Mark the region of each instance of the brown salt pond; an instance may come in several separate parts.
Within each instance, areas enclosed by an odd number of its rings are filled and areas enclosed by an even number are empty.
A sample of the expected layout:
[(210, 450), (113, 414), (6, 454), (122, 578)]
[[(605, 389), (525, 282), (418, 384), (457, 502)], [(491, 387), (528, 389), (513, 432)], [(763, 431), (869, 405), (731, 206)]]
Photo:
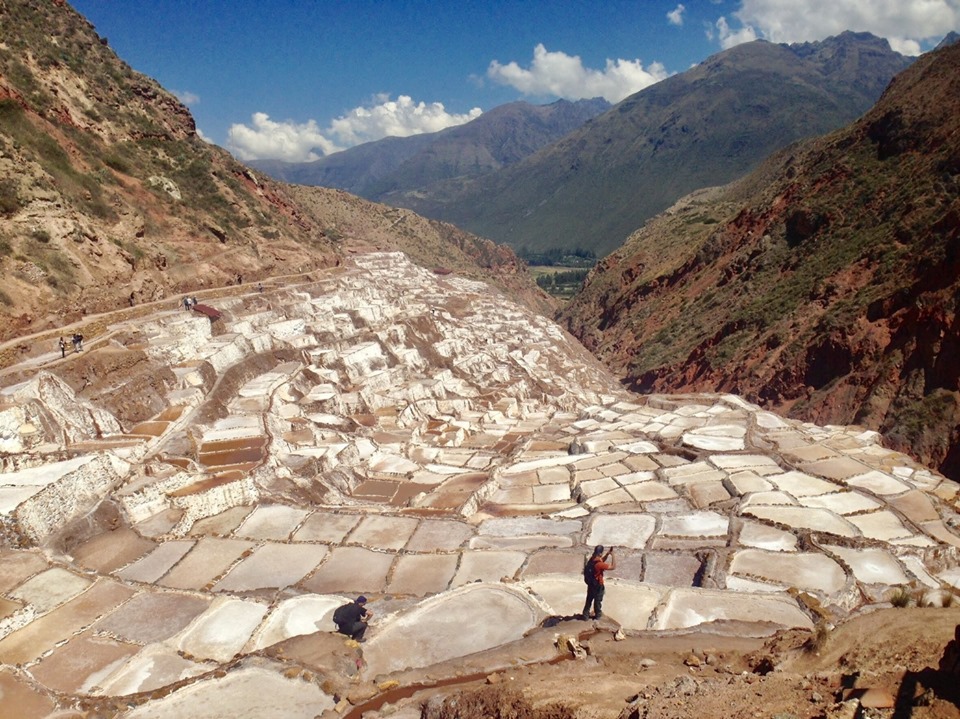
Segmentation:
[(222, 486), (237, 481), (243, 477), (243, 471), (222, 472), (214, 477), (196, 482), (169, 493), (170, 498), (183, 497), (201, 493), (217, 487)]
[(205, 467), (225, 467), (237, 465), (255, 465), (263, 461), (267, 438), (263, 436), (245, 438), (202, 443), (198, 453), (198, 462)]
[(32, 686), (18, 678), (10, 668), (0, 669), (0, 714), (0, 719), (40, 719), (48, 716), (54, 707), (54, 701), (49, 697), (36, 691)]

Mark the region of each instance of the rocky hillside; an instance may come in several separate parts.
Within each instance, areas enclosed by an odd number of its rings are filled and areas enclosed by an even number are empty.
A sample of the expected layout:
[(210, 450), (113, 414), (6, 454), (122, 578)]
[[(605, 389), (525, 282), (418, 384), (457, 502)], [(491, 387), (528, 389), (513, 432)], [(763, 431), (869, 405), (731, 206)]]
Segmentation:
[(648, 219), (695, 189), (730, 182), (756, 167), (773, 152), (796, 141), (829, 132), (856, 120), (875, 103), (892, 77), (909, 65), (910, 60), (892, 51), (886, 41), (868, 34), (845, 33), (821, 42), (790, 46), (757, 41), (721, 52), (688, 71), (646, 88), (552, 145), (518, 163), (464, 185), (428, 195), (392, 193), (387, 201), (448, 222), (517, 248), (543, 249), (582, 247), (593, 249), (601, 256), (613, 250)]
[[(252, 171), (232, 159), (228, 153), (201, 140), (187, 109), (154, 81), (136, 72), (117, 57), (93, 27), (63, 2), (8, 0), (0, 4), (0, 24), (6, 29), (0, 49), (0, 276), (0, 340), (57, 326), (106, 309), (159, 300), (176, 293), (333, 265), (346, 248), (344, 228), (354, 222), (345, 215), (383, 212), (373, 206), (341, 195), (342, 208), (298, 200), (303, 194)], [(508, 249), (496, 250), (478, 238), (424, 242), (407, 227), (399, 227), (391, 245), (399, 249), (413, 248), (424, 263), (482, 274), (499, 284), (502, 264), (506, 283), (542, 305), (547, 301)], [(450, 237), (449, 229), (430, 229), (431, 237)]]
[(564, 310), (563, 319), (572, 332), (641, 391), (709, 389), (734, 392), (782, 412), (819, 423), (857, 423), (882, 431), (889, 444), (936, 466), (953, 478), (960, 478), (960, 325), (957, 316), (960, 274), (960, 45), (927, 54), (894, 80), (874, 109), (854, 125), (821, 139), (785, 150), (740, 183), (691, 195), (649, 223), (595, 269), (582, 293)]
[(304, 185), (333, 187), (346, 190), (372, 200), (389, 202), (394, 195), (438, 193), (446, 186), (458, 187), (468, 180), (515, 163), (574, 130), (609, 108), (610, 104), (601, 98), (571, 102), (563, 100), (539, 107), (526, 102), (514, 102), (491, 109), (473, 121), (438, 132), (405, 137), (391, 137), (357, 146), (312, 162), (255, 161), (250, 164), (278, 179)]

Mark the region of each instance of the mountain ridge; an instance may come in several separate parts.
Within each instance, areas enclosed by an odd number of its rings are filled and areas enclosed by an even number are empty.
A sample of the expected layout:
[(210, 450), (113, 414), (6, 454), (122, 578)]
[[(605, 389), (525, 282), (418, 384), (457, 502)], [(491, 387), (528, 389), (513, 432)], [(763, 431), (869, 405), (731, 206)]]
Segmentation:
[(495, 107), (469, 122), (437, 132), (403, 137), (389, 137), (367, 143), (305, 163), (259, 160), (247, 163), (279, 179), (298, 184), (333, 187), (349, 191), (376, 202), (400, 187), (408, 191), (429, 192), (431, 185), (473, 177), (515, 163), (610, 107), (602, 98), (572, 102), (563, 100), (540, 106), (518, 101)]
[(408, 207), (424, 215), (443, 219), (516, 248), (540, 249), (586, 247), (602, 255), (616, 248), (644, 221), (694, 189), (729, 182), (756, 166), (772, 152), (802, 138), (819, 135), (850, 122), (870, 108), (893, 76), (911, 61), (890, 50), (887, 42), (868, 34), (847, 32), (819, 43), (807, 43), (798, 49), (757, 40), (721, 52), (686, 72), (672, 76), (629, 97), (572, 133), (516, 164), (477, 179), (446, 194), (429, 197), (397, 192), (379, 198), (385, 202)]

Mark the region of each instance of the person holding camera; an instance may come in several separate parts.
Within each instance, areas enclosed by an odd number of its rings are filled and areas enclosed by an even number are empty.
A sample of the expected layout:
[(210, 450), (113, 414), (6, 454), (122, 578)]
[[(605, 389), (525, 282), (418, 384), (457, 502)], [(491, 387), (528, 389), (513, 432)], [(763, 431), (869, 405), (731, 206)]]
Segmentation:
[[(592, 555), (584, 565), (584, 578), (587, 588), (586, 601), (581, 615), (583, 619), (591, 618), (599, 620), (602, 616), (602, 603), (605, 591), (604, 580), (604, 571), (615, 569), (615, 560), (612, 548), (604, 554), (605, 549), (603, 545), (597, 545), (594, 549)], [(592, 606), (593, 614), (589, 614)]]

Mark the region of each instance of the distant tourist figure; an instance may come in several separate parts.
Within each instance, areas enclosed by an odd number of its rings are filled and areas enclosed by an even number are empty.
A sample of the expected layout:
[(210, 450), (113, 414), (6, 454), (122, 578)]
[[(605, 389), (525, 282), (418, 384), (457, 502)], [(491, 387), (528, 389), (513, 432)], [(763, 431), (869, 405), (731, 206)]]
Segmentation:
[(79, 333), (75, 333), (72, 337), (72, 342), (74, 346), (76, 352), (82, 352), (82, 347), (83, 335)]
[(602, 618), (602, 603), (605, 591), (604, 580), (604, 571), (615, 569), (615, 561), (612, 548), (604, 554), (604, 545), (596, 545), (592, 555), (584, 565), (584, 580), (587, 585), (586, 601), (582, 613), (582, 619), (591, 618), (590, 610), (592, 605), (594, 611), (592, 618), (597, 619)]
[(59, 347), (61, 351), (62, 358), (65, 358), (65, 356), (67, 345), (62, 335), (59, 340)]
[(342, 605), (335, 610), (333, 618), (339, 633), (349, 636), (356, 641), (362, 642), (369, 621), (372, 616), (372, 612), (366, 608), (367, 598), (362, 595), (352, 602)]
[(257, 288), (258, 290), (258, 292), (262, 293), (264, 290), (262, 283), (258, 282)]
[(236, 283), (239, 285), (241, 285), (243, 281), (242, 274), (237, 274), (236, 279)]
[(191, 308), (191, 300), (189, 296), (185, 296), (183, 299), (183, 305), (185, 310), (190, 310)]

